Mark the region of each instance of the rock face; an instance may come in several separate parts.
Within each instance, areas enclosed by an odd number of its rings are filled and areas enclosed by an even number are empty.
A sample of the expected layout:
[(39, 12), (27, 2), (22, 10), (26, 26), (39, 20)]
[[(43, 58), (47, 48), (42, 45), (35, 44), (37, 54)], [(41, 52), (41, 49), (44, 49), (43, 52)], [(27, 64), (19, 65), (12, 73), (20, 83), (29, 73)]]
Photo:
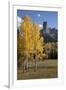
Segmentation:
[(40, 30), (41, 36), (43, 36), (44, 40), (45, 43), (50, 42), (57, 42), (58, 40), (58, 30), (55, 28), (48, 28), (47, 22), (44, 22), (43, 25), (43, 29)]

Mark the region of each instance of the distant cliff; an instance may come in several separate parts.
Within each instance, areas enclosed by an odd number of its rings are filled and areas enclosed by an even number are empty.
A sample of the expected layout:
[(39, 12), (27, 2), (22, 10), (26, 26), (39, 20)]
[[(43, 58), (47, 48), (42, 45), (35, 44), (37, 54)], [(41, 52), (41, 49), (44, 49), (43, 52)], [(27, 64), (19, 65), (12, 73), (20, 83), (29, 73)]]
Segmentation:
[(48, 28), (47, 22), (45, 22), (43, 23), (43, 27), (40, 31), (42, 37), (43, 35), (44, 41), (45, 43), (50, 42), (57, 42), (58, 40), (58, 30), (55, 28)]

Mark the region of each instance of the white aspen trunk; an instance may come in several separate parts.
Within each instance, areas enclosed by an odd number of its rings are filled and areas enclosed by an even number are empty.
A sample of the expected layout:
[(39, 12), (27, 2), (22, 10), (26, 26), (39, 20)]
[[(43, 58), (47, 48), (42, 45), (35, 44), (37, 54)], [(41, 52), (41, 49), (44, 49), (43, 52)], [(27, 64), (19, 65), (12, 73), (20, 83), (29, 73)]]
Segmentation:
[(28, 71), (28, 55), (26, 55), (26, 58), (23, 65), (23, 72)]
[(38, 59), (36, 54), (35, 61), (35, 67), (34, 71), (37, 71), (37, 61)]

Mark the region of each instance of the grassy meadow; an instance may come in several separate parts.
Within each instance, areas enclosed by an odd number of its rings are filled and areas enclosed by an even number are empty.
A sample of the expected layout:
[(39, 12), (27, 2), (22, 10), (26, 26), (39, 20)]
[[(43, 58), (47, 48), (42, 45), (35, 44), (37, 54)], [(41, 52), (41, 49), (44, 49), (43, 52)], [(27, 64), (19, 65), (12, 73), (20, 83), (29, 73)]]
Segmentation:
[(32, 79), (41, 79), (42, 78), (43, 79), (48, 78), (46, 79), (51, 78), (57, 78), (58, 76), (58, 64), (57, 66), (58, 63), (56, 59), (52, 60), (46, 60), (38, 62), (38, 66), (36, 67), (38, 67), (36, 71), (34, 70), (35, 66), (33, 64), (31, 65), (32, 62), (29, 62), (29, 70), (30, 71), (26, 72), (27, 71), (23, 72), (23, 68), (22, 67), (18, 68), (17, 73), (17, 79), (19, 80)]

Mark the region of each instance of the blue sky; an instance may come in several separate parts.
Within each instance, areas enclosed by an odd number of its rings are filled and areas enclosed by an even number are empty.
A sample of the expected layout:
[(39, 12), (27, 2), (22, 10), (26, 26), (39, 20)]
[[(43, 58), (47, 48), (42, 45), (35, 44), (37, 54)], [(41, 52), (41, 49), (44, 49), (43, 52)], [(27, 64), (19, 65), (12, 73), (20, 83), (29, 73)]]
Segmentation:
[(43, 22), (46, 21), (48, 22), (48, 27), (55, 28), (53, 27), (58, 28), (58, 13), (53, 11), (42, 11), (28, 10), (17, 10), (17, 16), (22, 17), (26, 15), (30, 16), (33, 22), (35, 22), (39, 24), (43, 25)]

